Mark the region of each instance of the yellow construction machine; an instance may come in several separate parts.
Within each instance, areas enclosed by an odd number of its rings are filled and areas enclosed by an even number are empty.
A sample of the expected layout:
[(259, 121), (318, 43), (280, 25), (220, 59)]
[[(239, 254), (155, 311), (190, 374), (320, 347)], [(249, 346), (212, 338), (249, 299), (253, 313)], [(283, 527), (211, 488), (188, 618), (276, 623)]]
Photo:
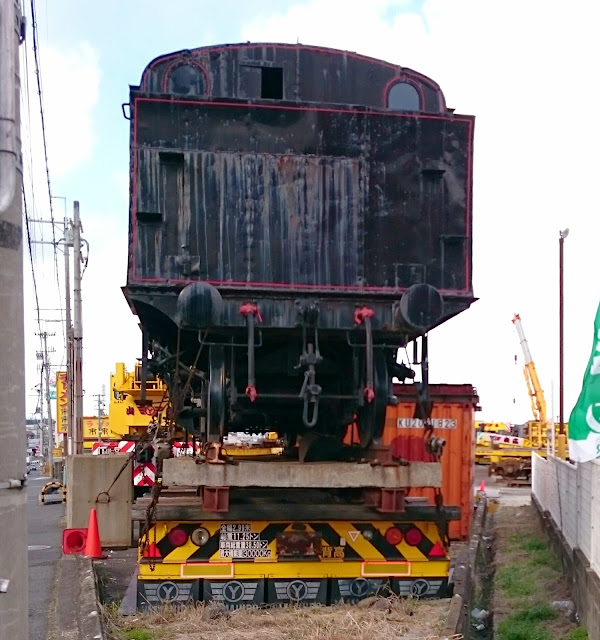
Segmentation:
[(484, 433), (478, 434), (476, 460), (490, 463), (490, 475), (495, 474), (507, 479), (530, 479), (531, 471), (531, 455), (533, 451), (545, 457), (548, 450), (549, 437), (555, 437), (557, 455), (564, 459), (566, 455), (566, 436), (556, 433), (554, 425), (548, 418), (546, 401), (524, 332), (520, 316), (516, 313), (512, 320), (518, 334), (524, 357), (523, 371), (532, 408), (533, 418), (517, 432), (513, 432), (509, 435), (498, 433), (494, 435)]

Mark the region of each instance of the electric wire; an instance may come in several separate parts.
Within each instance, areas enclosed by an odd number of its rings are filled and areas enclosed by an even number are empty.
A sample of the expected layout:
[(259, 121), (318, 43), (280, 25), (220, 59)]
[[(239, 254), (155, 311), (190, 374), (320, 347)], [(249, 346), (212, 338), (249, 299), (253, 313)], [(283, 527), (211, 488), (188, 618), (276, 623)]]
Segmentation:
[[(28, 174), (31, 185), (31, 209), (33, 213), (33, 219), (37, 218), (36, 212), (35, 191), (33, 184), (34, 167), (32, 141), (31, 111), (30, 102), (29, 69), (28, 49), (25, 45), (22, 49), (23, 53), (23, 59), (25, 70), (25, 92), (21, 91), (21, 101), (23, 106), (22, 111), (26, 111), (27, 117), (27, 131), (28, 153), (23, 153), (25, 166), (28, 170)], [(30, 244), (30, 249), (35, 259), (35, 246)], [(23, 6), (22, 13), (25, 14), (25, 9)], [(31, 235), (31, 229), (28, 229), (28, 230)], [(30, 220), (29, 215), (26, 220)]]
[[(36, 241), (32, 240), (34, 223), (38, 223), (41, 248), (41, 259), (45, 262), (44, 249), (44, 226), (40, 216), (37, 212), (36, 201), (35, 173), (33, 146), (33, 135), (31, 109), (30, 70), (28, 51), (28, 46), (22, 47), (25, 72), (24, 90), (21, 91), (22, 112), (26, 113), (27, 142), (24, 155), (24, 178), (22, 184), (22, 198), (25, 223), (35, 305), (35, 315), (40, 343), (39, 350), (45, 354), (40, 373), (40, 402), (43, 402), (43, 388), (44, 378), (43, 374), (46, 367), (50, 368), (43, 342), (43, 335), (38, 280), (36, 276), (35, 259), (36, 253), (35, 249)], [(35, 7), (32, 1), (33, 47), (40, 111), (42, 136), (51, 219), (53, 252), (54, 256), (54, 268), (59, 299), (62, 299), (58, 265), (57, 246), (49, 170), (43, 104), (41, 75), (38, 55), (37, 34), (37, 25), (35, 19)], [(25, 187), (27, 181), (31, 207), (30, 208)], [(61, 320), (64, 324), (61, 304), (59, 305)], [(24, 5), (21, 12), (25, 15)], [(24, 179), (28, 174), (28, 180)]]
[[(23, 154), (24, 176), (22, 183), (22, 200), (28, 250), (28, 254), (31, 270), (35, 307), (35, 312), (38, 329), (37, 333), (40, 341), (40, 353), (42, 349), (42, 332), (38, 286), (35, 270), (35, 245), (32, 241), (32, 221), (25, 188), (25, 175), (29, 176), (31, 204), (34, 221), (37, 217), (36, 213), (35, 192), (33, 185), (33, 177), (34, 173), (33, 160), (30, 96), (28, 49), (25, 45), (22, 49), (25, 74), (24, 92), (21, 89), (21, 101), (22, 105), (21, 112), (26, 114), (27, 145)], [(37, 411), (42, 412), (43, 394), (43, 366), (40, 371), (39, 392), (37, 396)], [(25, 11), (23, 7), (22, 12), (24, 16)]]
[(24, 185), (22, 183), (22, 189), (23, 209), (25, 218), (27, 237), (29, 259), (31, 268), (35, 303), (36, 314), (39, 333), (42, 331), (41, 327), (40, 308), (38, 292), (32, 250), (32, 245), (30, 229), (30, 221)]
[[(39, 55), (38, 34), (35, 7), (35, 0), (30, 0), (30, 4), (32, 24), (33, 48), (37, 89), (39, 101), (39, 106), (43, 147), (47, 186), (52, 233), (52, 241), (54, 256), (55, 273), (59, 296), (60, 301), (62, 298), (58, 264), (57, 245), (55, 227), (56, 223), (54, 218), (53, 201), (49, 168), (47, 142), (43, 100), (42, 86)], [(62, 309), (59, 305), (60, 311), (61, 321), (64, 322)]]

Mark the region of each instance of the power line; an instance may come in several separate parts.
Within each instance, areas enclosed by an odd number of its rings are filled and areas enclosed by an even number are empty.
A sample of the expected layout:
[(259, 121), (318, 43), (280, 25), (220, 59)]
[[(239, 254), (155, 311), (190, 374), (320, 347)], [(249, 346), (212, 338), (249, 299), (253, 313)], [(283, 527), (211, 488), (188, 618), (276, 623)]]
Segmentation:
[[(26, 45), (23, 49), (25, 68), (25, 103), (27, 114), (28, 145), (29, 151), (29, 158), (25, 153), (24, 155), (29, 161), (29, 176), (31, 184), (31, 203), (33, 212), (35, 217), (36, 206), (35, 205), (35, 193), (33, 181), (34, 169), (32, 142), (31, 111), (30, 101), (29, 73), (28, 48)], [(20, 93), (23, 100), (23, 92)]]
[(32, 21), (33, 47), (35, 66), (35, 70), (38, 93), (44, 155), (48, 193), (50, 215), (52, 231), (52, 239), (54, 255), (55, 270), (59, 299), (62, 299), (59, 275), (58, 264), (57, 247), (53, 209), (53, 201), (49, 169), (46, 132), (42, 93), (42, 88), (38, 50), (38, 39), (37, 24), (35, 12), (35, 0), (30, 0), (30, 4)]
[(30, 223), (24, 186), (22, 183), (22, 189), (23, 207), (24, 211), (27, 235), (28, 250), (32, 274), (33, 285), (36, 307), (37, 320), (39, 332), (41, 332), (40, 307), (33, 259), (32, 250), (32, 244), (30, 230)]

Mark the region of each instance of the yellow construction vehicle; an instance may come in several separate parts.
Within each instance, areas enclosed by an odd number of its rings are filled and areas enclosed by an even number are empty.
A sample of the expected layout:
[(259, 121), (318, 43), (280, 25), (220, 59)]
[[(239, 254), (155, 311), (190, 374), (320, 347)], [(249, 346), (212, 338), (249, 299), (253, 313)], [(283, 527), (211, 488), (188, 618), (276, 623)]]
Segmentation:
[[(529, 480), (531, 473), (531, 455), (532, 451), (545, 456), (548, 449), (548, 438), (554, 427), (548, 418), (546, 401), (524, 332), (520, 316), (516, 313), (512, 320), (518, 334), (524, 357), (523, 371), (530, 400), (534, 419), (528, 422), (520, 431), (509, 436), (501, 435), (478, 434), (476, 457), (477, 462), (490, 462), (490, 473), (512, 479), (521, 478)], [(558, 455), (564, 458), (566, 453), (566, 437), (555, 433)]]
[(491, 464), (491, 455), (501, 446), (505, 448), (517, 446), (521, 447), (525, 445), (522, 437), (516, 437), (512, 430), (510, 423), (498, 422), (476, 421), (475, 424), (476, 447), (475, 454), (475, 462), (478, 464)]
[(510, 433), (511, 429), (510, 424), (502, 422), (497, 422), (475, 421), (475, 428), (477, 432), (487, 432), (497, 434), (506, 434)]
[(523, 435), (530, 441), (533, 448), (547, 450), (549, 444), (548, 439), (554, 432), (557, 454), (561, 459), (566, 459), (566, 433), (562, 435), (558, 432), (558, 427), (548, 418), (546, 401), (528, 345), (522, 326), (520, 316), (516, 313), (513, 319), (519, 337), (525, 360), (523, 371), (531, 403), (534, 420), (528, 421)]

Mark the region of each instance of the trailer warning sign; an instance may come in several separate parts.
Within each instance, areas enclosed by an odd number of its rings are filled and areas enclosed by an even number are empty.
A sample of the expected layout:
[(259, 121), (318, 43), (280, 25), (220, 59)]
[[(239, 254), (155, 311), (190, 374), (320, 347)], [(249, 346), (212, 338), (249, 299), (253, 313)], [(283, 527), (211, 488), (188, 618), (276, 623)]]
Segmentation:
[(268, 540), (261, 539), (260, 532), (253, 532), (250, 523), (232, 523), (230, 524), (222, 524), (220, 527), (219, 550), (220, 558), (241, 559), (268, 558), (272, 558), (272, 552), (268, 547)]

